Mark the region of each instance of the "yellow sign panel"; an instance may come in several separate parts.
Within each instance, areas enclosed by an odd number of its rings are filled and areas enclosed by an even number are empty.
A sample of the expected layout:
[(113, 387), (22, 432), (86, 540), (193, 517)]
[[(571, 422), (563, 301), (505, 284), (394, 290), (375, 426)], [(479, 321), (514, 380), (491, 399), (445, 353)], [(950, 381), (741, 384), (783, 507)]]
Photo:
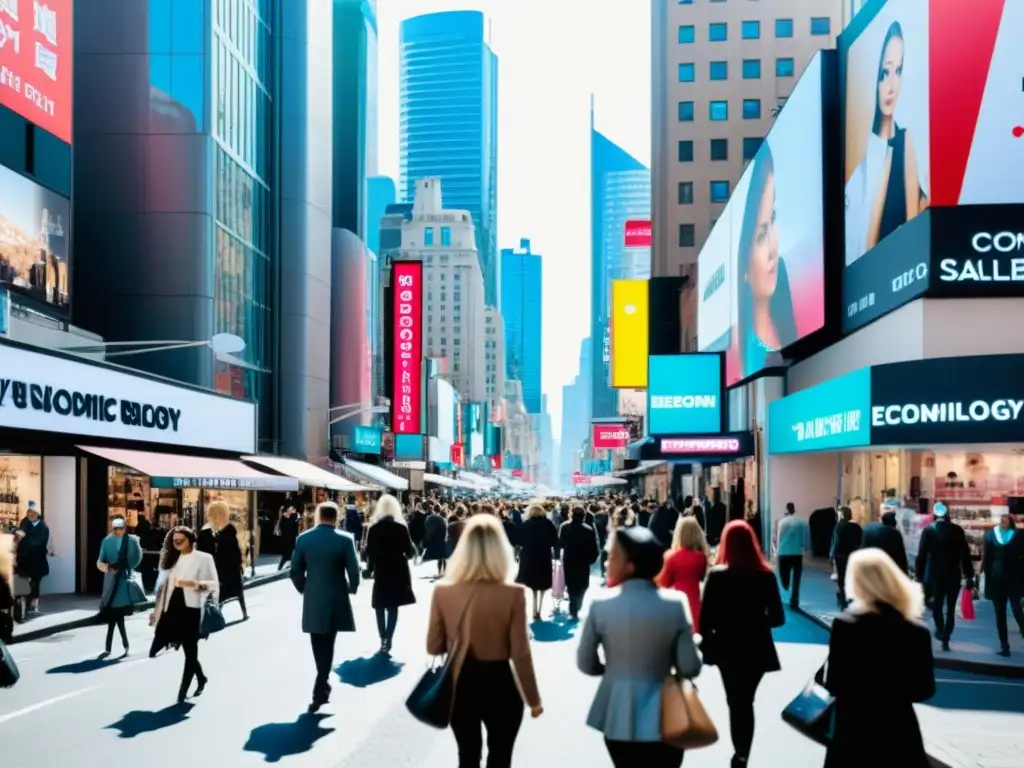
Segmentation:
[(649, 314), (648, 280), (618, 280), (612, 282), (611, 301), (611, 387), (646, 389), (648, 376)]

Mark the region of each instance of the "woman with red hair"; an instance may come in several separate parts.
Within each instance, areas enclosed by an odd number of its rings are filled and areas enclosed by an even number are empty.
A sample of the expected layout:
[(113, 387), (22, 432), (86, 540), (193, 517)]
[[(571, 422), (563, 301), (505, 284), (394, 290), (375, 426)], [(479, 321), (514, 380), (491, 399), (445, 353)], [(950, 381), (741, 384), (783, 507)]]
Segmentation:
[(715, 567), (711, 569), (705, 584), (700, 619), (704, 663), (719, 667), (726, 693), (730, 716), (730, 729), (734, 750), (731, 768), (745, 768), (749, 759), (754, 733), (754, 701), (757, 689), (765, 673), (781, 669), (771, 630), (785, 624), (785, 615), (775, 575), (762, 553), (753, 530), (744, 520), (734, 520), (724, 528)]

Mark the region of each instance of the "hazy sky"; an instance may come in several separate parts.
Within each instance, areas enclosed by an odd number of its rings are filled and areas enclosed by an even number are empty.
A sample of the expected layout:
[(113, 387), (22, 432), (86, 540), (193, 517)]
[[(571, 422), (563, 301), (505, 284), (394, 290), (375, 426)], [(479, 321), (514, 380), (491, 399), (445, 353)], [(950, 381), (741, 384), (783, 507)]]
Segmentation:
[(647, 164), (650, 154), (650, 55), (649, 4), (638, 0), (484, 0), (472, 3), (437, 0), (380, 0), (378, 6), (380, 94), (380, 173), (398, 179), (398, 47), (400, 21), (413, 16), (447, 10), (481, 10), (491, 18), (491, 44), (499, 60), (498, 247), (517, 246), (520, 238), (531, 238), (533, 251), (544, 255), (544, 311), (543, 388), (547, 395), (556, 440), (560, 434), (561, 388), (573, 378), (579, 366), (579, 343), (589, 329), (590, 192), (588, 127), (590, 93), (596, 97), (596, 127)]

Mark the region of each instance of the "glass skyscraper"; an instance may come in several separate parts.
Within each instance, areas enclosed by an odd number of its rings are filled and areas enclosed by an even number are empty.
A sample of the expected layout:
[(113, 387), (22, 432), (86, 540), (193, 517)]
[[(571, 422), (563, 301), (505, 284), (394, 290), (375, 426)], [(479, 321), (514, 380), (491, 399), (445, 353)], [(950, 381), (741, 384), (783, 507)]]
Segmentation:
[(524, 402), (528, 413), (539, 414), (542, 410), (542, 349), (543, 327), (542, 304), (542, 256), (532, 253), (530, 240), (522, 239), (519, 249), (502, 249), (500, 258), (501, 272), (501, 312), (504, 325), (506, 369), (507, 378), (521, 380)]
[(478, 253), (485, 284), (485, 302), (497, 307), (500, 293), (497, 259), (497, 137), (498, 59), (488, 46), (484, 14), (473, 11), (455, 11), (414, 17), (401, 23), (400, 45), (400, 193), (404, 200), (412, 203), (416, 180), (429, 177), (441, 178), (444, 209), (469, 210), (475, 223)]

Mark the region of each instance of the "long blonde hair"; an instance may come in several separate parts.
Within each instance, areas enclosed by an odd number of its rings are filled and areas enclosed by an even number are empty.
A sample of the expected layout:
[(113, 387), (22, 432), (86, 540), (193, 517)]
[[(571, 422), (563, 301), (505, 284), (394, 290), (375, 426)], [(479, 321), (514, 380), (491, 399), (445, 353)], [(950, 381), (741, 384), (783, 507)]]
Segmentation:
[(9, 586), (13, 581), (14, 564), (15, 560), (14, 553), (14, 547), (15, 541), (13, 536), (8, 534), (0, 534), (0, 580), (5, 581)]
[(705, 534), (696, 518), (691, 516), (682, 516), (677, 522), (672, 540), (671, 551), (685, 549), (702, 553), (710, 560), (710, 551)]
[(230, 508), (227, 502), (220, 500), (216, 500), (206, 505), (205, 510), (205, 519), (217, 532), (227, 526), (230, 522)]
[(879, 604), (888, 604), (909, 620), (917, 620), (923, 616), (925, 607), (922, 589), (897, 567), (888, 554), (878, 548), (866, 548), (854, 552), (850, 557), (846, 575), (845, 588), (852, 601), (851, 609), (858, 612), (877, 612)]
[(505, 582), (511, 580), (512, 560), (511, 547), (504, 531), (501, 521), (493, 515), (477, 515), (468, 519), (456, 545), (453, 555), (448, 562), (446, 581), (450, 583), (460, 583), (476, 581)]
[(371, 524), (375, 523), (384, 518), (390, 517), (404, 526), (406, 522), (400, 502), (392, 495), (388, 494), (384, 494), (377, 501), (371, 520)]

